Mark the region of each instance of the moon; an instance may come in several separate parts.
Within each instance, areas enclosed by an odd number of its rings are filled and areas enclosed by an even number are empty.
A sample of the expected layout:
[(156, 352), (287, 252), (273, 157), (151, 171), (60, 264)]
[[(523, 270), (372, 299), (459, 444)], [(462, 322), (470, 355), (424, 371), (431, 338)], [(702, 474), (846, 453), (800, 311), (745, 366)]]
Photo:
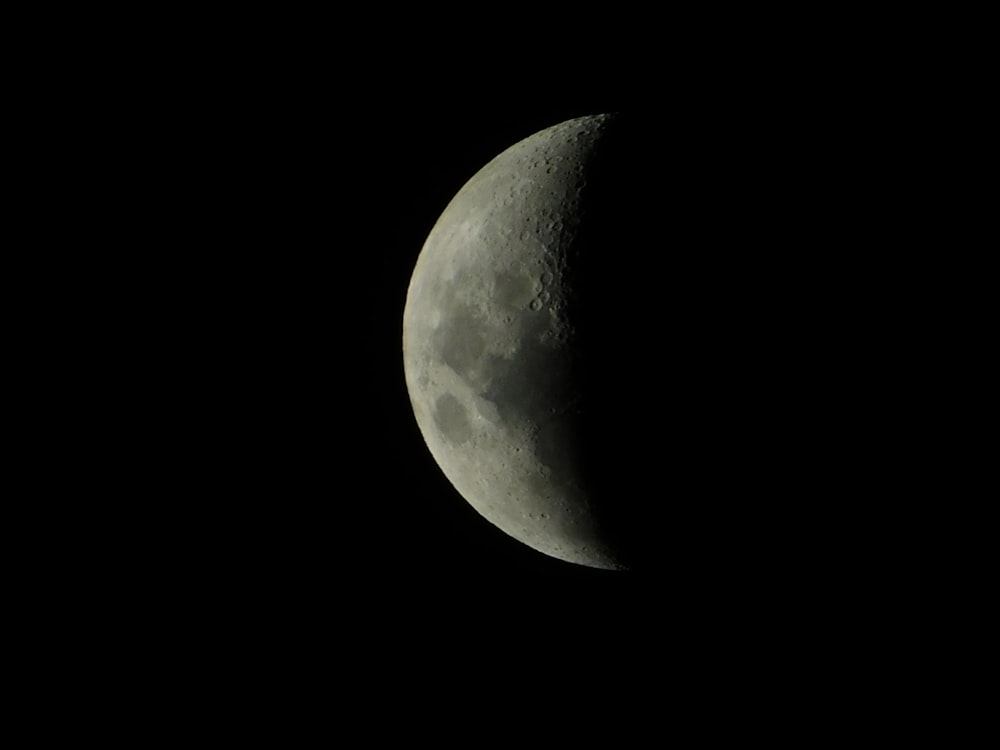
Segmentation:
[(819, 129), (793, 141), (777, 115), (756, 124), (721, 106), (666, 118), (659, 113), (602, 114), (569, 120), (529, 136), (491, 160), (458, 191), (428, 235), (412, 274), (403, 315), (402, 348), (405, 379), (417, 424), (435, 461), (460, 494), (486, 519), (515, 539), (550, 557), (594, 568), (670, 572), (674, 581), (777, 575), (793, 558), (801, 571), (832, 547), (839, 502), (853, 474), (845, 418), (864, 425), (861, 383), (849, 374), (866, 372), (871, 306), (859, 305), (858, 279), (871, 269), (847, 253), (849, 234), (865, 235), (843, 197), (838, 165), (821, 157), (830, 134)]
[(487, 164), (462, 187), (437, 220), (420, 253), (409, 286), (403, 320), (403, 347), (405, 378), (417, 424), (434, 459), (460, 494), (486, 519), (517, 540), (551, 557), (596, 568), (621, 569), (629, 566), (586, 464), (594, 448), (588, 445), (586, 424), (594, 398), (588, 390), (587, 355), (597, 337), (586, 316), (586, 246), (597, 233), (590, 181), (599, 173), (618, 118), (605, 114), (572, 119), (539, 132), (510, 147)]

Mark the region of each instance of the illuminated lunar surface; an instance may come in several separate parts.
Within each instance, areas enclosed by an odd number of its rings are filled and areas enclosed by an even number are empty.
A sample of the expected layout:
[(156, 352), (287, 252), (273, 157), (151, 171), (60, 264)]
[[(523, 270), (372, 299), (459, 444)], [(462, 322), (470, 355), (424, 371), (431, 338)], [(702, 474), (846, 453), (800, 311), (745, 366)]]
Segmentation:
[(427, 239), (412, 275), (404, 314), (403, 345), (406, 380), (416, 419), (432, 456), (457, 490), (480, 514), (508, 534), (544, 554), (601, 569), (623, 567), (618, 554), (604, 532), (593, 493), (583, 475), (580, 419), (585, 387), (580, 375), (578, 297), (573, 270), (581, 232), (586, 232), (587, 181), (612, 115), (578, 118), (541, 131), (504, 151), (469, 180), (443, 212)]

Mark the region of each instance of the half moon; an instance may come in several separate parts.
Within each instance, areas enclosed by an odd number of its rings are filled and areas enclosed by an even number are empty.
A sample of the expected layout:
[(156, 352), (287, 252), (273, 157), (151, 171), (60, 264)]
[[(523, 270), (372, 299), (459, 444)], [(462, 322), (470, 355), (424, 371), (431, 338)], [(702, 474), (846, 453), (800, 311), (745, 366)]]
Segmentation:
[(416, 420), (432, 456), (455, 488), (480, 514), (512, 537), (549, 556), (597, 568), (626, 568), (603, 524), (584, 476), (579, 423), (584, 384), (579, 376), (579, 328), (573, 312), (578, 297), (573, 271), (587, 200), (587, 181), (614, 115), (597, 115), (570, 120), (532, 135), (498, 155), (467, 182), (442, 213), (423, 246), (409, 285), (403, 323), (403, 350), (406, 381)]

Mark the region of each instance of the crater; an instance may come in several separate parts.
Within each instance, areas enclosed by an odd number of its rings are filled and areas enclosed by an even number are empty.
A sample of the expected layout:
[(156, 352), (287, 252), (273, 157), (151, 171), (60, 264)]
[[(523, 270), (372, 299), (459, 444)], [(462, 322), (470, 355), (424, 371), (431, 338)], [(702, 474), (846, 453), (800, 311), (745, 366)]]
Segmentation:
[(525, 275), (517, 275), (505, 272), (496, 273), (494, 285), (494, 300), (501, 309), (510, 310), (522, 310), (532, 298), (534, 292), (531, 280)]

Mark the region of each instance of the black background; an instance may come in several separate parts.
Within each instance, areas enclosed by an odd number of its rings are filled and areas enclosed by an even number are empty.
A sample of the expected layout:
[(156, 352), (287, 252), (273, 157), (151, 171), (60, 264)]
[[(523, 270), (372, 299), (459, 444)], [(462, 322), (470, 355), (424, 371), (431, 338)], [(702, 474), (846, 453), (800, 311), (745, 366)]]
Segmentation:
[[(916, 251), (929, 241), (932, 260), (950, 252), (954, 222), (934, 207), (943, 189), (926, 143), (939, 143), (942, 161), (955, 156), (935, 128), (951, 115), (926, 93), (955, 86), (938, 68), (932, 34), (907, 32), (902, 17), (804, 21), (753, 16), (770, 34), (716, 12), (698, 32), (683, 23), (580, 11), (553, 24), (513, 13), (514, 33), (464, 17), (428, 35), (387, 6), (377, 19), (278, 17), (268, 9), (136, 19), (90, 17), (108, 40), (69, 29), (70, 59), (20, 58), (18, 67), (51, 66), (51, 85), (35, 87), (41, 147), (14, 143), (39, 165), (25, 192), (58, 198), (38, 221), (39, 288), (67, 296), (41, 349), (58, 353), (42, 385), (57, 414), (39, 412), (38, 429), (60, 449), (40, 467), (32, 507), (42, 523), (13, 574), (28, 582), (38, 566), (49, 574), (48, 586), (33, 586), (50, 651), (90, 698), (105, 679), (128, 699), (102, 702), (100, 715), (137, 715), (146, 732), (212, 718), (227, 732), (271, 723), (283, 742), (297, 726), (341, 737), (346, 724), (367, 732), (441, 733), (465, 723), (520, 732), (538, 717), (560, 732), (607, 728), (616, 745), (637, 725), (672, 733), (678, 717), (692, 717), (697, 731), (784, 727), (803, 715), (812, 732), (827, 730), (863, 701), (876, 714), (900, 681), (924, 686), (920, 623), (934, 622), (924, 590), (941, 553), (931, 513), (918, 502), (931, 462), (912, 449), (926, 434), (916, 373), (933, 372), (923, 337), (934, 326), (935, 266)], [(645, 461), (628, 481), (649, 482), (688, 523), (649, 523), (648, 539), (663, 531), (662, 564), (641, 574), (594, 571), (547, 558), (508, 538), (477, 515), (435, 467), (414, 422), (402, 376), (401, 325), (406, 287), (421, 245), (448, 200), (483, 163), (521, 138), (570, 117), (608, 111), (655, 114), (649, 157), (655, 192), (681, 198), (656, 217), (669, 273), (653, 260), (624, 269), (640, 280), (640, 308), (683, 312), (688, 357), (655, 354), (667, 373), (654, 391), (660, 409), (686, 409), (685, 419), (648, 441), (631, 435)], [(728, 444), (688, 439), (700, 423), (692, 403), (713, 404), (712, 421), (734, 426)], [(775, 417), (756, 393), (784, 398), (783, 437), (753, 429)], [(781, 334), (756, 347), (741, 336), (762, 321)], [(818, 691), (831, 695), (832, 717), (813, 721)], [(587, 36), (570, 27), (576, 18), (597, 23)]]
[[(474, 600), (501, 611), (527, 613), (536, 605), (570, 613), (589, 610), (614, 620), (616, 606), (658, 607), (672, 597), (722, 608), (736, 596), (760, 602), (765, 588), (780, 601), (799, 580), (775, 584), (755, 562), (748, 581), (737, 572), (769, 551), (747, 541), (765, 530), (774, 542), (782, 509), (772, 503), (750, 511), (745, 479), (718, 465), (753, 462), (739, 445), (684, 447), (683, 457), (650, 449), (645, 433), (631, 436), (645, 462), (658, 465), (648, 481), (667, 502), (690, 504), (692, 476), (673, 474), (670, 466), (695, 459), (712, 485), (710, 509), (695, 513), (691, 537), (679, 528), (664, 530), (664, 556), (655, 574), (622, 574), (587, 569), (547, 558), (515, 542), (480, 518), (451, 487), (429, 456), (412, 416), (402, 372), (401, 319), (409, 276), (426, 235), (454, 193), (488, 160), (523, 137), (570, 117), (636, 107), (616, 97), (566, 96), (567, 101), (476, 101), (425, 80), (392, 89), (413, 96), (369, 100), (358, 91), (328, 95), (326, 78), (284, 70), (277, 80), (241, 76), (239, 85), (200, 83), (166, 129), (157, 124), (167, 189), (165, 279), (181, 279), (163, 315), (166, 326), (183, 325), (176, 385), (165, 392), (168, 403), (186, 417), (178, 472), (189, 485), (175, 518), (189, 518), (183, 538), (196, 540), (191, 557), (241, 595), (309, 606), (317, 597), (354, 606), (411, 607), (453, 615)], [(683, 300), (697, 300), (696, 312), (684, 314), (684, 352), (665, 351), (655, 342), (644, 368), (663, 366), (666, 374), (652, 383), (657, 416), (680, 408), (701, 375), (723, 382), (735, 372), (712, 353), (713, 366), (679, 375), (676, 364), (735, 319), (759, 313), (764, 294), (751, 300), (741, 288), (778, 285), (776, 252), (750, 253), (780, 232), (784, 248), (806, 220), (787, 205), (806, 184), (793, 178), (810, 146), (813, 172), (832, 158), (809, 106), (788, 107), (790, 88), (748, 91), (729, 82), (729, 96), (709, 87), (666, 86), (656, 108), (640, 110), (657, 119), (648, 163), (638, 174), (667, 199), (658, 218), (677, 239), (661, 236), (643, 265), (608, 271), (632, 276), (645, 314), (660, 304), (677, 313)], [(681, 431), (649, 430), (649, 440), (679, 446), (696, 415), (688, 412)], [(670, 275), (680, 258), (695, 281), (689, 286)], [(723, 287), (703, 296), (708, 276), (723, 278)], [(700, 549), (715, 522), (724, 535)], [(817, 526), (813, 510), (797, 527)], [(771, 189), (774, 171), (788, 183)], [(666, 515), (652, 515), (650, 534)], [(748, 229), (768, 240), (747, 239)]]
[[(907, 348), (924, 325), (907, 299), (928, 289), (906, 278), (922, 261), (913, 249), (933, 225), (912, 197), (923, 190), (918, 107), (909, 110), (907, 85), (921, 93), (924, 77), (903, 74), (897, 57), (872, 66), (835, 44), (809, 59), (810, 34), (798, 35), (796, 49), (676, 43), (685, 31), (628, 45), (631, 57), (615, 70), (594, 40), (566, 38), (577, 53), (552, 63), (526, 38), (477, 45), (467, 31), (441, 47), (441, 65), (426, 64), (423, 45), (388, 56), (385, 45), (357, 46), (350, 24), (247, 33), (230, 17), (213, 26), (197, 23), (144, 54), (144, 34), (129, 36), (133, 50), (106, 52), (106, 68), (60, 71), (72, 92), (49, 131), (60, 163), (55, 190), (89, 199), (49, 221), (70, 231), (69, 253), (51, 268), (82, 292), (81, 315), (60, 317), (68, 351), (54, 388), (73, 406), (57, 436), (81, 458), (46, 470), (69, 479), (68, 510), (44, 504), (73, 559), (53, 565), (62, 590), (40, 592), (60, 605), (55, 637), (73, 636), (100, 663), (104, 643), (125, 662), (125, 687), (153, 678), (210, 714), (262, 704), (287, 732), (286, 715), (331, 718), (331, 734), (358, 709), (376, 710), (375, 731), (416, 705), (401, 729), (455, 726), (453, 704), (476, 709), (475, 721), (521, 727), (535, 714), (585, 731), (606, 723), (619, 744), (632, 720), (650, 723), (695, 707), (707, 726), (719, 726), (718, 703), (766, 706), (774, 724), (814, 696), (798, 688), (838, 674), (855, 694), (872, 672), (919, 670), (897, 609), (928, 580), (906, 549), (933, 545), (906, 527), (919, 509), (897, 481), (925, 476), (902, 434), (920, 435)], [(651, 115), (644, 180), (667, 199), (655, 216), (657, 255), (608, 272), (634, 280), (639, 311), (666, 313), (663, 339), (683, 333), (679, 350), (653, 342), (641, 370), (655, 412), (679, 416), (618, 445), (643, 459), (627, 482), (652, 486), (663, 503), (651, 512), (645, 539), (663, 542), (657, 565), (639, 574), (592, 570), (547, 558), (503, 535), (460, 498), (431, 459), (413, 419), (402, 375), (401, 324), (407, 284), (424, 239), (451, 197), (489, 158), (535, 131), (572, 117), (610, 111)], [(762, 326), (775, 335), (753, 343), (744, 335)], [(780, 701), (759, 688), (769, 681), (781, 684)], [(529, 76), (507, 63), (527, 58)]]
[[(838, 427), (822, 434), (831, 451), (810, 466), (794, 432), (780, 447), (800, 451), (792, 462), (767, 451), (771, 439), (741, 427), (722, 445), (686, 439), (699, 417), (686, 397), (696, 388), (717, 422), (759, 424), (749, 391), (783, 392), (783, 383), (733, 366), (741, 325), (782, 321), (781, 335), (748, 353), (781, 371), (808, 338), (805, 321), (845, 288), (879, 290), (882, 267), (855, 241), (871, 214), (891, 224), (890, 175), (906, 142), (895, 121), (878, 116), (893, 88), (876, 81), (853, 88), (827, 66), (795, 67), (780, 59), (748, 69), (737, 59), (651, 57), (638, 76), (582, 75), (582, 93), (504, 72), (461, 81), (453, 71), (471, 58), (458, 54), (439, 69), (401, 65), (376, 78), (349, 53), (331, 58), (327, 41), (224, 56), (177, 71), (174, 56), (110, 94), (119, 117), (108, 120), (94, 99), (76, 111), (114, 145), (113, 165), (96, 149), (91, 173), (112, 184), (118, 235), (130, 252), (107, 266), (127, 305), (109, 305), (108, 317), (128, 334), (114, 343), (125, 362), (112, 385), (132, 404), (119, 427), (122, 487), (142, 502), (106, 521), (141, 564), (126, 566), (136, 590), (171, 632), (205, 633), (235, 658), (260, 641), (330, 660), (355, 648), (382, 662), (507, 660), (555, 658), (563, 667), (580, 653), (648, 664), (680, 653), (687, 660), (759, 639), (804, 639), (883, 596), (883, 578), (860, 575), (890, 511), (873, 512), (858, 470), (840, 471), (836, 462), (883, 461), (878, 426), (847, 451)], [(537, 130), (576, 116), (611, 111), (650, 115), (648, 181), (664, 201), (655, 257), (624, 269), (640, 288), (639, 309), (683, 312), (686, 347), (682, 353), (655, 349), (645, 366), (666, 368), (653, 393), (659, 411), (684, 410), (683, 429), (631, 435), (645, 461), (630, 482), (648, 481), (669, 508), (682, 508), (690, 524), (663, 525), (663, 554), (654, 570), (636, 574), (591, 570), (545, 557), (507, 537), (476, 514), (437, 469), (415, 425), (402, 374), (401, 327), (407, 284), (422, 243), (452, 196), (488, 159)], [(787, 409), (783, 419), (822, 425), (842, 404), (812, 398), (821, 415)], [(845, 306), (857, 319), (838, 321), (877, 352), (876, 329), (858, 326), (867, 302)], [(655, 539), (666, 512), (653, 512), (647, 538)], [(678, 262), (696, 283), (677, 280)]]

